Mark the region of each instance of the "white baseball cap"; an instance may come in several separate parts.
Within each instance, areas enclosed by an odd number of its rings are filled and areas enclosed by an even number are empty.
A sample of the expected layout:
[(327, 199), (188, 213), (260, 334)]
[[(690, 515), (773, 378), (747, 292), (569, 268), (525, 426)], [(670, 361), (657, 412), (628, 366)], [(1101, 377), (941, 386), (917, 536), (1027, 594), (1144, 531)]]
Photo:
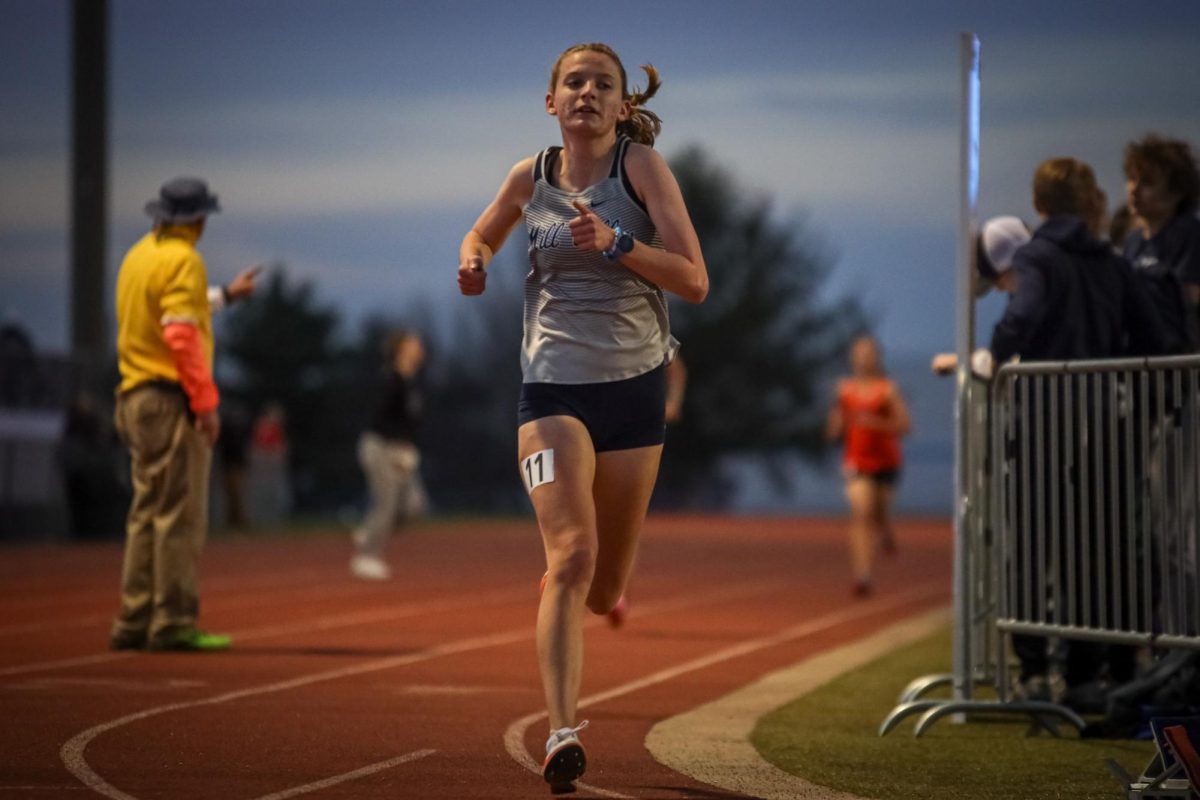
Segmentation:
[(982, 276), (992, 281), (1001, 274), (1011, 269), (1016, 251), (1031, 240), (1031, 234), (1028, 228), (1020, 218), (1013, 216), (996, 216), (985, 221), (981, 228), (978, 267)]

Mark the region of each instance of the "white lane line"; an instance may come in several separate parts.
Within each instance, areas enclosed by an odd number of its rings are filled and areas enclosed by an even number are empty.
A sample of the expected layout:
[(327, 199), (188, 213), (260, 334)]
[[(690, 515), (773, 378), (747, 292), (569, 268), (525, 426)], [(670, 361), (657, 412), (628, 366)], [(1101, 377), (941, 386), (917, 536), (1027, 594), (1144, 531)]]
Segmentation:
[[(319, 617), (300, 622), (230, 631), (235, 643), (308, 632), (350, 627), (417, 616), (511, 601), (533, 596), (528, 587), (446, 600), (427, 601)], [(18, 665), (0, 669), (0, 677), (89, 665), (127, 659), (140, 654), (139, 650), (103, 653), (80, 657)]]
[[(360, 675), (427, 661), (435, 658), (531, 640), (537, 634), (531, 625), (503, 632), (451, 642), (414, 653), (374, 660), (343, 668), (325, 671), (270, 684), (248, 688), (206, 698), (163, 705), (140, 711), (90, 728), (69, 739), (60, 750), (60, 758), (68, 770), (88, 788), (113, 800), (138, 800), (108, 783), (87, 764), (84, 752), (89, 743), (101, 734), (134, 722), (174, 711), (226, 703), (238, 699), (294, 689), (322, 682)], [(719, 590), (638, 606), (640, 617), (652, 614), (735, 597), (772, 591), (783, 582), (752, 581)], [(596, 625), (600, 618), (594, 618), (588, 621)]]
[(438, 751), (432, 749), (423, 749), (385, 761), (377, 763), (319, 781), (263, 796), (255, 800), (283, 800), (303, 794), (324, 789), (342, 783), (369, 775), (406, 763), (430, 756)]
[[(245, 576), (220, 576), (203, 580), (203, 589), (206, 594), (232, 589), (248, 592), (274, 588), (285, 588), (291, 586), (310, 586), (314, 580), (330, 574), (309, 569), (272, 573), (269, 579), (245, 581)], [(115, 598), (115, 592), (97, 587), (77, 590), (67, 593), (59, 592), (50, 597), (42, 594), (0, 598), (0, 604), (8, 610), (24, 607), (35, 607), (61, 603), (65, 600), (91, 601), (102, 596)], [(256, 577), (263, 573), (250, 573), (249, 577)]]
[(324, 616), (305, 621), (231, 631), (230, 635), (237, 641), (253, 640), (383, 622), (423, 615), (469, 608), (489, 609), (496, 605), (527, 599), (532, 603), (535, 597), (528, 586), (517, 589), (507, 589), (473, 595), (469, 597), (459, 596), (398, 606), (394, 605)]
[(202, 681), (171, 679), (165, 681), (100, 678), (77, 678), (68, 676), (63, 678), (44, 677), (31, 679), (0, 686), (0, 691), (48, 691), (59, 692), (73, 689), (122, 691), (131, 692), (151, 692), (174, 691), (180, 689), (202, 688), (208, 684)]
[[(242, 611), (257, 608), (278, 606), (281, 601), (279, 592), (287, 592), (287, 602), (294, 602), (298, 599), (306, 599), (306, 595), (313, 596), (313, 601), (348, 595), (362, 595), (365, 599), (370, 597), (370, 589), (360, 582), (352, 582), (347, 578), (343, 580), (330, 579), (327, 584), (315, 583), (310, 580), (299, 585), (285, 584), (281, 587), (263, 586), (250, 586), (241, 591), (229, 590), (224, 594), (211, 592), (206, 585), (204, 608), (208, 613), (217, 612)], [(113, 617), (111, 613), (51, 619), (0, 626), (0, 636), (19, 635), (91, 626), (111, 621)], [(243, 599), (242, 594), (250, 595)]]
[(863, 800), (855, 795), (821, 786), (782, 770), (763, 759), (749, 739), (761, 717), (808, 694), (844, 674), (872, 662), (904, 646), (924, 638), (949, 624), (951, 613), (947, 606), (900, 621), (856, 642), (811, 657), (766, 675), (757, 681), (709, 703), (657, 723), (649, 732), (644, 743), (656, 761), (701, 783), (770, 800)]
[[(671, 680), (685, 674), (825, 631), (845, 623), (915, 601), (937, 597), (945, 593), (942, 584), (929, 584), (909, 591), (860, 604), (814, 619), (806, 621), (768, 636), (745, 641), (579, 700), (577, 706), (579, 710)], [(524, 744), (525, 734), (530, 725), (547, 718), (548, 712), (540, 711), (521, 718), (511, 723), (504, 735), (505, 748), (515, 761), (536, 774), (541, 774), (541, 765), (530, 756)], [(623, 798), (630, 797), (581, 782), (575, 782), (578, 788), (606, 797)]]
[(0, 636), (15, 635), (20, 635), (79, 627), (84, 627), (104, 623), (112, 618), (111, 614), (95, 614), (87, 616), (46, 620), (35, 622), (0, 626)]
[(0, 677), (21, 674), (95, 664), (120, 660), (132, 657), (133, 652), (116, 652), (114, 653), (103, 653), (80, 657), (26, 664), (0, 669)]
[(323, 682), (370, 673), (425, 661), (439, 657), (517, 642), (532, 638), (533, 634), (527, 626), (520, 629), (448, 643), (418, 652), (365, 662), (357, 665), (312, 674), (270, 684), (233, 691), (207, 698), (162, 705), (116, 719), (87, 729), (66, 742), (60, 750), (60, 757), (67, 769), (86, 786), (100, 794), (116, 800), (138, 800), (110, 784), (91, 768), (83, 754), (87, 745), (101, 734), (137, 721), (175, 711), (227, 703), (235, 700), (289, 690)]

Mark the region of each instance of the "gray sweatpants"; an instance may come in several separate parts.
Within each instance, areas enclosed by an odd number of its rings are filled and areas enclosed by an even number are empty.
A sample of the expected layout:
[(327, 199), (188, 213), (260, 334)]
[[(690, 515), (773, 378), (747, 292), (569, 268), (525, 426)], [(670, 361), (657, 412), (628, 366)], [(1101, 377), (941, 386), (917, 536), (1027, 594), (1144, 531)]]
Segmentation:
[(358, 444), (358, 458), (367, 480), (370, 498), (370, 504), (358, 533), (358, 552), (363, 555), (381, 556), (392, 529), (419, 513), (423, 502), (418, 477), (420, 458), (417, 448), (410, 442), (387, 439), (375, 433), (367, 432), (360, 437)]

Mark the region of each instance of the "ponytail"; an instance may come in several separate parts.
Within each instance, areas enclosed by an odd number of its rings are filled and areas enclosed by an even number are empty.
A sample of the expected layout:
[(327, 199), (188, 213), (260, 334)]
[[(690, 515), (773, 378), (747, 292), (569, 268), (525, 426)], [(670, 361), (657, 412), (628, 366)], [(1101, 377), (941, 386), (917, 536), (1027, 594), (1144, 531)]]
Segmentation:
[(643, 107), (646, 102), (655, 95), (662, 84), (657, 71), (652, 65), (646, 64), (641, 66), (649, 78), (645, 91), (634, 91), (628, 98), (631, 105), (631, 115), (629, 119), (618, 124), (617, 129), (618, 136), (628, 136), (632, 141), (651, 146), (661, 131), (661, 118), (653, 112)]

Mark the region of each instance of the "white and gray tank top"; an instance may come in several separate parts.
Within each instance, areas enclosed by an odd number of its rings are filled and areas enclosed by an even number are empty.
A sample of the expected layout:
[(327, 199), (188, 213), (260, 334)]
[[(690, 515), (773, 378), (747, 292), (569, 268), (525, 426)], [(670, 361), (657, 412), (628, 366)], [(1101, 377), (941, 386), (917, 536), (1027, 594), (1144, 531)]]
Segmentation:
[(641, 375), (672, 359), (679, 344), (670, 336), (668, 309), (662, 289), (599, 252), (576, 249), (567, 224), (579, 214), (572, 201), (582, 201), (610, 227), (619, 226), (644, 244), (662, 248), (661, 240), (647, 212), (633, 191), (622, 166), (630, 139), (620, 139), (608, 177), (580, 192), (567, 192), (552, 185), (547, 177), (556, 167), (562, 147), (551, 147), (536, 156), (533, 169), (534, 187), (532, 198), (523, 210), (528, 239), (530, 270), (525, 280), (522, 362), (523, 382), (569, 384), (611, 382)]

